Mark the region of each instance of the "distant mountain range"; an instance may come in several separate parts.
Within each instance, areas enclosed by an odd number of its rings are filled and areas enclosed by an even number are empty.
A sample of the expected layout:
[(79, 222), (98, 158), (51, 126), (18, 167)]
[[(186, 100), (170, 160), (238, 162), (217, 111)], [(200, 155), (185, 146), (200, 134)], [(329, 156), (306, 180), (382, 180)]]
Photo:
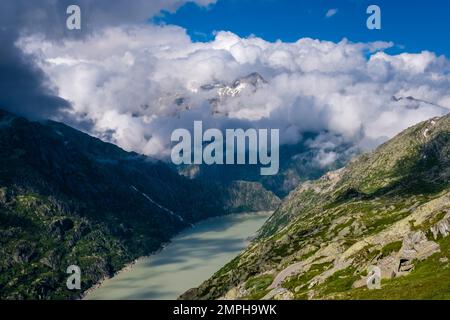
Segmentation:
[[(328, 173), (319, 179), (302, 183), (285, 199), (279, 208), (263, 227), (260, 236), (242, 253), (200, 286), (185, 293), (181, 299), (423, 299), (450, 299), (450, 276), (450, 115), (420, 123), (404, 131), (372, 152), (355, 157), (345, 168)], [(367, 283), (373, 281), (375, 274), (370, 270), (379, 270), (381, 277), (381, 289), (368, 290)]]
[[(118, 147), (87, 135), (63, 124), (51, 121), (34, 122), (0, 110), (0, 299), (11, 299), (76, 298), (102, 278), (112, 275), (126, 264), (140, 256), (152, 253), (179, 231), (202, 219), (236, 212), (275, 209), (280, 202), (279, 198), (258, 183), (239, 181), (217, 183), (185, 178), (166, 164), (135, 153), (126, 152)], [(74, 293), (66, 289), (65, 283), (67, 266), (77, 264), (83, 272), (82, 291)]]
[[(293, 144), (280, 145), (280, 173), (274, 176), (261, 176), (259, 167), (254, 165), (225, 166), (217, 165), (199, 165), (177, 166), (176, 170), (187, 177), (210, 181), (219, 181), (224, 184), (236, 180), (259, 182), (267, 189), (273, 192), (280, 197), (284, 197), (297, 186), (300, 182), (318, 178), (326, 172), (342, 167), (354, 153), (345, 152), (353, 146), (346, 144), (335, 147), (336, 160), (326, 165), (321, 165), (315, 160), (322, 150), (311, 148), (310, 144), (319, 134), (305, 131), (300, 142)], [(218, 81), (200, 86), (194, 93), (204, 98), (209, 107), (211, 114), (218, 117), (228, 117), (221, 107), (225, 103), (242, 95), (252, 95), (261, 90), (267, 90), (268, 81), (260, 74), (255, 72), (236, 79), (229, 83), (222, 81)], [(178, 105), (178, 112), (182, 112), (193, 108), (188, 97), (177, 95), (171, 95), (161, 99), (161, 103)]]
[[(188, 177), (194, 177), (204, 180), (220, 181), (224, 183), (236, 180), (242, 180), (258, 182), (281, 198), (286, 196), (302, 182), (317, 179), (327, 172), (341, 168), (353, 157), (362, 151), (349, 143), (333, 146), (329, 151), (336, 155), (336, 159), (326, 164), (322, 164), (317, 161), (323, 150), (311, 147), (311, 142), (317, 138), (320, 133), (314, 132), (303, 132), (301, 140), (294, 144), (285, 144), (280, 146), (280, 173), (274, 176), (260, 176), (258, 166), (214, 166), (202, 165), (180, 166), (176, 168), (180, 173)], [(200, 86), (196, 94), (205, 95), (211, 114), (216, 116), (229, 117), (222, 110), (221, 106), (229, 100), (235, 99), (242, 95), (252, 95), (261, 90), (268, 90), (269, 82), (260, 74), (256, 72), (238, 78), (231, 82), (218, 81)], [(445, 112), (445, 108), (432, 102), (418, 99), (412, 96), (393, 96), (392, 100), (398, 108), (413, 109), (424, 107), (436, 107)], [(193, 108), (188, 98), (181, 96), (171, 97), (173, 103), (179, 106), (179, 112)]]

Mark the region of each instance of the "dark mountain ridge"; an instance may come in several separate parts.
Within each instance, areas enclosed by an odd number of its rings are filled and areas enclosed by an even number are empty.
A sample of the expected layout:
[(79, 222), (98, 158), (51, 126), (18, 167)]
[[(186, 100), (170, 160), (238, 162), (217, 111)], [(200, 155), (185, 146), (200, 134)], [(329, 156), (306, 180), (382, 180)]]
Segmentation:
[[(129, 262), (140, 256), (149, 254), (157, 249), (179, 231), (202, 219), (230, 213), (275, 208), (279, 202), (278, 198), (258, 184), (242, 182), (221, 185), (188, 179), (180, 175), (166, 164), (135, 153), (127, 152), (114, 145), (99, 140), (63, 124), (51, 121), (34, 122), (0, 110), (0, 298), (34, 299), (39, 298), (76, 298), (102, 278), (113, 274)], [(82, 291), (72, 292), (65, 287), (66, 268), (73, 264), (80, 266), (82, 273)], [(247, 199), (257, 199), (253, 203)]]

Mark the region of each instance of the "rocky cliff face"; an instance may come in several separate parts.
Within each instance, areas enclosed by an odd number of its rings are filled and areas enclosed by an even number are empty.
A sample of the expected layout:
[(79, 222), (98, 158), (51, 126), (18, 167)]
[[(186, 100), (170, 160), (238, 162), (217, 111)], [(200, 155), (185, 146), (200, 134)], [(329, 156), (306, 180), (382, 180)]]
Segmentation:
[[(209, 184), (184, 178), (165, 164), (134, 153), (127, 152), (111, 144), (105, 143), (60, 123), (52, 122), (32, 122), (0, 110), (0, 298), (36, 299), (41, 298), (75, 298), (102, 278), (113, 274), (138, 256), (146, 255), (156, 250), (176, 233), (195, 222), (208, 217), (246, 210), (259, 210), (261, 206), (274, 209), (280, 203), (278, 198), (257, 184), (243, 183), (232, 183), (228, 185)], [(82, 273), (82, 290), (73, 292), (66, 289), (66, 268), (72, 264), (80, 266)], [(247, 198), (258, 199), (258, 202), (247, 202)]]
[[(406, 130), (371, 153), (359, 156), (342, 169), (327, 174), (318, 180), (304, 183), (291, 193), (261, 230), (261, 236), (250, 245), (248, 249), (225, 266), (198, 288), (188, 291), (181, 298), (206, 299), (226, 298), (265, 299), (429, 299), (450, 298), (449, 286), (450, 228), (450, 116), (428, 120)], [(381, 272), (381, 290), (369, 290), (367, 286), (369, 267), (377, 266)]]

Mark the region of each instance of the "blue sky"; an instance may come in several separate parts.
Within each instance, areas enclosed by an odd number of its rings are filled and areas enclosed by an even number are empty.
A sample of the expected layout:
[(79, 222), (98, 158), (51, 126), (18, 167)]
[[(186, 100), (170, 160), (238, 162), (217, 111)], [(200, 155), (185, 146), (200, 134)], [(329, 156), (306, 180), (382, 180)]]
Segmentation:
[[(398, 47), (391, 49), (391, 53), (403, 51), (416, 52), (427, 50), (450, 57), (450, 43), (448, 35), (450, 31), (450, 2), (443, 0), (396, 0), (376, 1), (354, 0), (219, 0), (216, 4), (206, 9), (192, 4), (186, 5), (173, 14), (165, 13), (154, 20), (158, 23), (174, 24), (186, 28), (192, 39), (196, 41), (212, 40), (214, 31), (219, 30), (231, 31), (242, 37), (248, 36), (253, 34), (270, 41), (280, 40), (288, 42), (292, 42), (304, 37), (310, 37), (324, 40), (339, 41), (345, 37), (354, 42), (363, 42), (381, 40), (394, 42)], [(366, 7), (371, 4), (376, 4), (380, 6), (382, 11), (382, 30), (367, 30), (366, 25)], [(336, 14), (327, 18), (326, 13), (331, 9), (337, 9)]]

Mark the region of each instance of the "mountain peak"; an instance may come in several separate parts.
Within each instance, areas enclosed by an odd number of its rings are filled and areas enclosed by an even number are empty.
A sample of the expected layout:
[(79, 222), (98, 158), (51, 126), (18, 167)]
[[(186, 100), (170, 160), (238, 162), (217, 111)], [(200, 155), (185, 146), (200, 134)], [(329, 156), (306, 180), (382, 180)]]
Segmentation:
[(255, 72), (247, 75), (236, 79), (230, 84), (226, 84), (223, 82), (216, 82), (208, 84), (202, 85), (201, 89), (205, 91), (210, 91), (216, 89), (219, 96), (223, 97), (225, 96), (229, 96), (233, 97), (239, 95), (244, 89), (251, 88), (253, 92), (263, 85), (268, 83), (259, 73)]
[(255, 72), (248, 75), (235, 80), (233, 83), (232, 87), (236, 88), (242, 84), (249, 84), (254, 86), (255, 87), (259, 86), (260, 85), (268, 83), (259, 73)]

